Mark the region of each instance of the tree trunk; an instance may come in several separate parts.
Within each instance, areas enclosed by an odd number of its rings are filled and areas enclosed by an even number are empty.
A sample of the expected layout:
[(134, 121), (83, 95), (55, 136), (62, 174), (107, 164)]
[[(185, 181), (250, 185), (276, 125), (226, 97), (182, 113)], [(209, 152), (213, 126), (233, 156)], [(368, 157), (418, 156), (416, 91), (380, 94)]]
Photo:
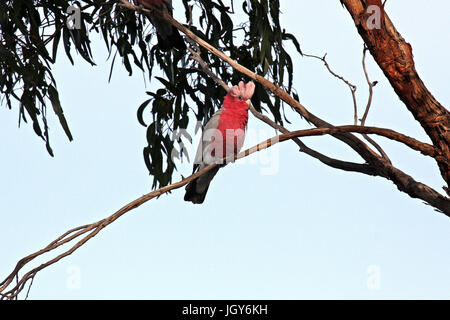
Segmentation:
[[(447, 184), (445, 191), (450, 195), (448, 187), (450, 180), (450, 176), (448, 160), (450, 156), (450, 115), (447, 109), (440, 104), (432, 95), (420, 78), (415, 68), (411, 45), (404, 40), (384, 11), (381, 1), (341, 0), (341, 2), (346, 8), (354, 20), (357, 29), (375, 60), (390, 82), (396, 93), (423, 128), (433, 143), (441, 152), (441, 157), (436, 158), (442, 176)], [(380, 9), (380, 25), (371, 24), (374, 18), (375, 11), (368, 10), (369, 5), (377, 5)]]

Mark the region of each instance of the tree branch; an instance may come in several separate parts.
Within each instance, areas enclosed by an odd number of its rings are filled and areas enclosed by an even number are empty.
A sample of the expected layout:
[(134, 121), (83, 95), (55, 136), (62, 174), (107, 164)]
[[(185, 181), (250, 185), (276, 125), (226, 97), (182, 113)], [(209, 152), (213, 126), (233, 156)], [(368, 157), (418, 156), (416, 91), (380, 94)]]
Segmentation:
[(354, 111), (354, 125), (357, 125), (358, 121), (358, 111), (356, 98), (356, 94), (357, 86), (351, 83), (342, 76), (334, 72), (331, 68), (326, 60), (326, 54), (322, 57), (317, 56), (315, 55), (307, 54), (303, 53), (303, 56), (314, 58), (322, 61), (329, 72), (331, 74), (345, 83), (349, 88), (351, 92), (353, 101)]
[[(124, 206), (109, 217), (93, 223), (74, 228), (66, 232), (44, 248), (20, 260), (12, 272), (0, 284), (0, 296), (4, 299), (15, 299), (18, 295), (25, 287), (28, 281), (32, 281), (38, 272), (47, 267), (70, 255), (87, 242), (94, 237), (103, 229), (126, 213), (140, 206), (150, 200), (166, 193), (172, 190), (180, 188), (217, 166), (220, 163), (225, 163), (246, 157), (251, 154), (261, 151), (281, 142), (300, 137), (350, 132), (367, 133), (372, 133), (382, 135), (407, 144), (414, 144), (419, 149), (427, 153), (431, 151), (425, 144), (417, 142), (413, 139), (396, 133), (391, 130), (378, 128), (355, 126), (340, 126), (331, 128), (319, 128), (300, 130), (277, 136), (262, 142), (240, 153), (236, 156), (230, 156), (223, 159), (212, 164), (192, 175), (178, 182), (161, 188), (144, 195)], [(444, 197), (428, 186), (419, 183), (421, 188), (416, 188), (401, 190), (406, 192), (410, 192), (441, 210), (448, 216), (450, 216), (450, 199)], [(5, 291), (19, 275), (20, 270), (30, 262), (37, 257), (54, 250), (61, 246), (81, 237), (84, 236), (70, 248), (62, 253), (24, 274), (10, 290)], [(391, 166), (386, 166), (383, 170), (389, 171), (389, 175), (393, 177), (393, 181), (398, 185), (405, 185), (409, 188), (417, 183), (409, 176), (403, 173), (399, 170)], [(398, 184), (398, 180), (406, 180), (402, 184)]]
[(447, 185), (444, 189), (450, 194), (448, 187), (450, 180), (450, 167), (448, 161), (450, 157), (450, 112), (436, 100), (421, 79), (415, 68), (411, 45), (398, 32), (382, 6), (380, 8), (382, 22), (378, 28), (372, 28), (367, 22), (370, 15), (366, 10), (365, 2), (361, 0), (340, 0), (350, 14), (360, 35), (377, 63), (391, 84), (396, 93), (423, 128), (435, 146), (439, 148), (444, 156), (442, 160), (437, 161), (441, 174)]
[[(294, 99), (280, 87), (261, 76), (254, 73), (236, 62), (194, 34), (188, 29), (182, 25), (166, 12), (155, 9), (165, 19), (191, 39), (210, 52), (229, 64), (231, 67), (263, 85), (267, 89), (292, 107), (302, 116), (308, 121), (320, 128), (325, 127), (329, 128), (333, 127), (332, 125), (309, 112), (301, 103)], [(393, 170), (389, 170), (392, 166), (389, 162), (379, 156), (362, 141), (355, 136), (348, 132), (342, 133), (331, 133), (332, 136), (344, 142), (357, 152), (370, 165), (376, 170), (376, 175), (384, 177), (392, 181), (399, 183), (397, 186), (399, 190), (407, 192), (411, 197), (420, 198), (427, 202), (431, 199), (420, 192), (424, 185), (412, 179), (398, 179), (397, 175), (404, 174), (400, 169)], [(444, 163), (448, 168), (448, 157), (445, 151), (434, 158), (440, 163)], [(121, 0), (123, 6), (135, 11), (137, 7), (133, 5), (126, 0)], [(442, 203), (436, 203), (438, 206), (442, 207)], [(408, 183), (408, 185), (402, 185), (402, 183)]]
[[(329, 157), (310, 148), (299, 139), (293, 137), (292, 141), (298, 145), (300, 149), (299, 151), (319, 160), (320, 161), (325, 164), (336, 169), (340, 169), (346, 171), (357, 172), (369, 175), (376, 175), (372, 167), (366, 164), (362, 164), (335, 159)], [(230, 89), (227, 84), (213, 73), (206, 62), (200, 57), (200, 52), (192, 49), (193, 48), (187, 48), (191, 54), (191, 59), (197, 61), (200, 66), (201, 70), (211, 77), (214, 81), (220, 85), (227, 91)], [(249, 108), (252, 114), (258, 119), (264, 122), (273, 128), (284, 134), (290, 133), (289, 130), (273, 121), (268, 117), (260, 113), (250, 104)]]
[(362, 118), (361, 119), (361, 125), (364, 126), (371, 106), (373, 95), (373, 88), (377, 83), (376, 81), (372, 82), (371, 82), (367, 71), (365, 61), (367, 48), (364, 44), (362, 63), (364, 73), (369, 89), (369, 95), (368, 100), (365, 111)]
[[(377, 83), (377, 81), (371, 82), (369, 78), (368, 71), (367, 71), (365, 62), (366, 56), (367, 47), (364, 45), (363, 51), (362, 64), (363, 69), (364, 73), (369, 89), (369, 95), (368, 100), (365, 111), (361, 120), (361, 126), (364, 126), (368, 115), (368, 113), (372, 103), (373, 93), (373, 89), (374, 87)], [(392, 164), (391, 160), (385, 152), (381, 147), (381, 146), (368, 136), (364, 133), (363, 136), (366, 140), (367, 141), (374, 146), (383, 158), (384, 159), (390, 164)]]
[[(247, 68), (239, 64), (217, 49), (196, 35), (177, 21), (165, 11), (161, 11), (155, 8), (154, 10), (160, 15), (188, 37), (210, 52), (229, 64), (231, 67), (263, 85), (268, 90), (292, 107), (297, 112), (309, 122), (313, 123), (317, 127), (331, 127), (332, 125), (311, 113), (299, 102), (294, 99), (280, 87), (261, 76), (256, 74)], [(364, 159), (368, 162), (379, 161), (379, 156), (362, 141), (356, 137), (348, 133), (346, 134), (338, 134), (334, 136), (344, 142), (352, 148)], [(125, 7), (131, 10), (137, 11), (139, 9), (127, 0), (121, 0), (121, 6)], [(144, 8), (142, 12), (151, 12)]]
[[(329, 72), (331, 74), (335, 77), (341, 80), (348, 86), (351, 91), (354, 109), (354, 125), (358, 125), (358, 111), (356, 97), (356, 93), (357, 87), (351, 83), (342, 76), (333, 71), (326, 60), (326, 54), (322, 57), (314, 55), (308, 54), (303, 54), (303, 56), (314, 58), (322, 61)], [(365, 65), (365, 50), (363, 53), (363, 67), (364, 73), (369, 84), (369, 101), (361, 125), (363, 125), (366, 117), (372, 100), (373, 88), (376, 84), (376, 82), (372, 83), (369, 80)], [(391, 163), (390, 159), (378, 143), (365, 134), (361, 135), (371, 144), (375, 147), (385, 161)]]

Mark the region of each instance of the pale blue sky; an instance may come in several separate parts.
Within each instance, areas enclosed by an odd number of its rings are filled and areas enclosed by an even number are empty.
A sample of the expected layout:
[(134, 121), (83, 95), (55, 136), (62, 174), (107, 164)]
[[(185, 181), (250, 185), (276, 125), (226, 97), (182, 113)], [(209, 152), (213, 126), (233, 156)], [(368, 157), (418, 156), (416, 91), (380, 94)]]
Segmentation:
[[(30, 292), (30, 299), (294, 299), (323, 298), (327, 299), (450, 298), (450, 219), (401, 192), (388, 180), (334, 170), (299, 152), (295, 144), (285, 141), (278, 149), (226, 167), (216, 176), (203, 205), (193, 205), (183, 201), (184, 190), (180, 189), (151, 201), (116, 221), (72, 255), (39, 273)], [(98, 66), (93, 68), (77, 59), (75, 68), (71, 66), (62, 52), (54, 69), (65, 113), (75, 139), (69, 144), (54, 116), (49, 117), (54, 158), (49, 157), (43, 144), (26, 124), (17, 129), (18, 111), (0, 110), (0, 187), (2, 240), (0, 244), (0, 278), (5, 278), (20, 258), (42, 248), (68, 229), (104, 218), (135, 198), (150, 191), (151, 181), (142, 158), (146, 129), (138, 124), (136, 117), (137, 106), (146, 98), (145, 91), (152, 88), (153, 83), (144, 85), (142, 74), (136, 73), (130, 78), (117, 65), (111, 83), (107, 83), (109, 67), (103, 42), (93, 43), (95, 61)], [(282, 1), (282, 24), (300, 40), (304, 52), (320, 55), (326, 54), (331, 67), (358, 86), (358, 102), (362, 110), (367, 98), (367, 86), (361, 66), (362, 42), (349, 15), (338, 1)], [(449, 1), (443, 0), (430, 1), (387, 1), (387, 11), (397, 28), (412, 46), (417, 68), (422, 78), (433, 94), (443, 105), (449, 106), (450, 94), (448, 86), (450, 39)], [(328, 74), (320, 61), (293, 56), (295, 65), (295, 85), (302, 103), (314, 113), (335, 124), (350, 124), (353, 118), (351, 96), (346, 86)], [(391, 128), (424, 141), (429, 141), (421, 128), (397, 97), (370, 55), (366, 61), (371, 79), (379, 80), (367, 124)], [(386, 139), (377, 138), (399, 168), (438, 190), (444, 185), (434, 161)], [(358, 160), (346, 147), (330, 138), (321, 137), (304, 140), (321, 151), (346, 159)], [(274, 156), (279, 165), (276, 175), (261, 175), (263, 156)], [(248, 129), (256, 130), (261, 141), (275, 133), (251, 116)], [(290, 129), (308, 128), (307, 124), (289, 111)], [(174, 178), (190, 174), (191, 168), (186, 163)], [(184, 13), (175, 0), (175, 17), (184, 18)]]

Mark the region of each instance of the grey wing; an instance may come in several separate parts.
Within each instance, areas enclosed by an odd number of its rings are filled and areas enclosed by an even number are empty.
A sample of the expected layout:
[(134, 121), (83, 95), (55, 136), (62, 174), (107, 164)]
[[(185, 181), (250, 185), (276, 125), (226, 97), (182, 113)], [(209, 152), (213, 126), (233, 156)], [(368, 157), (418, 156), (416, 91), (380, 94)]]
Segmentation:
[(207, 155), (209, 150), (209, 146), (211, 143), (211, 134), (215, 133), (212, 131), (218, 128), (219, 119), (222, 111), (220, 108), (218, 111), (216, 111), (204, 127), (202, 132), (201, 141), (199, 142), (194, 164), (196, 165), (200, 165), (201, 168), (215, 161), (216, 160), (212, 158)]

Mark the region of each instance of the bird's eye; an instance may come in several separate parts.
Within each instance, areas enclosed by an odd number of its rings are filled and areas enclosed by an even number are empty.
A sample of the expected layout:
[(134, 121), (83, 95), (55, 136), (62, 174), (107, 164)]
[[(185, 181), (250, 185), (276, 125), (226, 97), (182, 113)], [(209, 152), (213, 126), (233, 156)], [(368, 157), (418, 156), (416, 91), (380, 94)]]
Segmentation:
[(242, 100), (242, 96), (239, 96), (238, 99), (241, 100)]

